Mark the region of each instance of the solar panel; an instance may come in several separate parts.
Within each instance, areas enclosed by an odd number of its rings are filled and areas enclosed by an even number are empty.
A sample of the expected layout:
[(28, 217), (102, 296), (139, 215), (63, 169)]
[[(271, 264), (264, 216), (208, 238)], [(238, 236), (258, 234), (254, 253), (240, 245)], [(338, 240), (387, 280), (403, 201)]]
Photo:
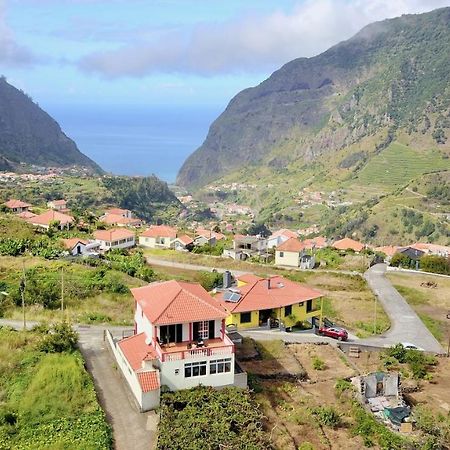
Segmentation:
[(225, 301), (236, 303), (241, 299), (241, 295), (237, 293), (229, 291), (226, 291), (223, 296)]

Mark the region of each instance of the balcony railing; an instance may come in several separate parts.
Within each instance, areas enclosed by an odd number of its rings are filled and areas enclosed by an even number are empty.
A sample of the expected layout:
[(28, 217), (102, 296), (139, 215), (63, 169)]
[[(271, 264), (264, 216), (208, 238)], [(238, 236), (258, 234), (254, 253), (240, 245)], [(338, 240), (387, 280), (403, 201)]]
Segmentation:
[(156, 351), (160, 360), (163, 362), (169, 361), (186, 360), (190, 360), (211, 357), (215, 356), (219, 357), (234, 354), (234, 344), (225, 334), (224, 339), (217, 338), (204, 341), (206, 345), (202, 347), (188, 348), (188, 343), (184, 342), (175, 344), (173, 347), (161, 347), (159, 343), (156, 343)]

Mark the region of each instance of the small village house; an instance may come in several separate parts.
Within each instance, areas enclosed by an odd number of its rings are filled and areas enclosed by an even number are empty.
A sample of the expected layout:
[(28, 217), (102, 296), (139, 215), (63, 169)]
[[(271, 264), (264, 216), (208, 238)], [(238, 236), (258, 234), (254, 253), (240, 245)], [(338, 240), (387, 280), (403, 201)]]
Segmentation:
[(131, 219), (132, 217), (132, 213), (131, 211), (127, 209), (117, 208), (111, 208), (107, 210), (106, 210), (104, 215), (118, 215), (124, 218), (128, 218)]
[(239, 329), (251, 328), (266, 326), (269, 320), (276, 319), (285, 327), (291, 327), (300, 322), (308, 322), (311, 326), (320, 324), (322, 313), (322, 294), (318, 291), (301, 284), (289, 280), (280, 276), (262, 278), (251, 275), (238, 276), (238, 287), (225, 290), (218, 295), (219, 301), (229, 313), (225, 324), (235, 326)]
[(175, 238), (172, 242), (172, 246), (175, 250), (182, 251), (191, 251), (194, 246), (194, 241), (190, 236), (186, 235), (180, 235)]
[(67, 205), (67, 201), (63, 199), (59, 199), (57, 200), (52, 200), (48, 202), (47, 203), (47, 207), (53, 210), (63, 212), (68, 211)]
[(199, 246), (208, 245), (213, 246), (219, 241), (225, 239), (225, 235), (219, 232), (216, 232), (212, 230), (203, 229), (201, 228), (197, 228), (195, 234), (194, 245)]
[(297, 233), (288, 229), (280, 229), (272, 234), (267, 240), (267, 247), (270, 249), (278, 247), (282, 244), (288, 240), (292, 238), (297, 240), (298, 236)]
[(12, 199), (11, 199), (3, 204), (10, 212), (17, 214), (18, 213), (28, 212), (29, 208), (33, 207), (32, 206), (31, 204), (24, 202), (20, 200)]
[(362, 243), (347, 237), (340, 240), (335, 241), (332, 245), (332, 247), (339, 250), (344, 251), (352, 250), (356, 253), (360, 252), (366, 248), (365, 244)]
[(108, 230), (96, 230), (93, 235), (94, 235), (94, 239), (99, 245), (100, 250), (105, 251), (113, 249), (119, 249), (130, 248), (135, 246), (135, 236), (134, 232), (126, 229), (120, 228), (115, 228)]
[(251, 236), (235, 235), (232, 248), (224, 249), (223, 256), (231, 258), (237, 260), (245, 260), (252, 257), (256, 256), (260, 256), (265, 258), (269, 257), (267, 245), (267, 239), (263, 237), (257, 236)]
[(100, 221), (110, 226), (131, 227), (138, 228), (142, 226), (142, 221), (139, 219), (126, 216), (119, 214), (108, 213), (100, 217)]
[(71, 256), (84, 256), (95, 255), (100, 246), (100, 244), (95, 241), (91, 241), (87, 239), (73, 238), (68, 238), (66, 239), (62, 239), (62, 243), (65, 248)]
[(69, 215), (54, 210), (50, 210), (40, 214), (34, 216), (26, 220), (33, 225), (43, 229), (48, 230), (53, 222), (55, 223), (60, 230), (68, 229), (73, 225), (75, 221), (73, 217)]
[(303, 240), (304, 246), (305, 244), (305, 249), (310, 250), (315, 250), (322, 249), (328, 247), (328, 243), (326, 237), (320, 236), (316, 236), (318, 237)]
[(150, 248), (171, 248), (173, 242), (177, 236), (177, 231), (175, 228), (165, 225), (152, 225), (139, 236), (139, 245)]
[(135, 302), (135, 324), (133, 336), (114, 342), (109, 338), (120, 368), (142, 410), (156, 409), (159, 405), (160, 387), (164, 386), (173, 391), (190, 388), (200, 385), (219, 387), (235, 385), (246, 388), (246, 374), (235, 372), (235, 350), (234, 345), (225, 332), (225, 320), (228, 314), (226, 310), (206, 292), (202, 286), (196, 283), (173, 281), (155, 282), (143, 287), (131, 289)]
[(275, 265), (282, 266), (299, 268), (302, 256), (305, 252), (305, 247), (304, 243), (300, 241), (296, 238), (290, 238), (284, 242), (276, 248), (275, 253)]

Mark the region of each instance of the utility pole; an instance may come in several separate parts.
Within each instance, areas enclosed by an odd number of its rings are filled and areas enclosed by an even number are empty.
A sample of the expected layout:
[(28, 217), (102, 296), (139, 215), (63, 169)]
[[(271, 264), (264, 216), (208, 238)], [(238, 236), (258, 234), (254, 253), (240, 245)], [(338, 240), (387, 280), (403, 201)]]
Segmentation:
[(61, 267), (61, 310), (63, 313), (64, 309), (64, 267)]
[(23, 321), (23, 329), (26, 330), (26, 322), (25, 303), (25, 297), (26, 279), (25, 264), (23, 261), (23, 274), (22, 279), (20, 283), (20, 288), (22, 305)]
[(376, 334), (377, 326), (377, 298), (378, 297), (374, 296), (374, 329), (373, 333), (374, 335)]

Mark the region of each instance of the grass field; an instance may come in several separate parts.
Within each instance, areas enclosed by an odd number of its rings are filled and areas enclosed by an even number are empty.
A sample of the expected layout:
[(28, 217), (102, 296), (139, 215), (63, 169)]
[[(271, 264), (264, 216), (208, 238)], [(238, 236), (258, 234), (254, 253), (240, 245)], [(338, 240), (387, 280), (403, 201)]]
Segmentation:
[(450, 159), (444, 159), (437, 151), (420, 152), (415, 150), (411, 147), (394, 142), (389, 147), (373, 158), (369, 162), (361, 171), (357, 180), (359, 184), (366, 185), (376, 184), (391, 188), (398, 185), (403, 185), (413, 178), (430, 171), (439, 170), (445, 170), (450, 168)]
[[(424, 275), (408, 274), (388, 273), (387, 276), (396, 288), (419, 315), (422, 320), (439, 342), (440, 341), (445, 347), (450, 335), (450, 320), (445, 318), (450, 310), (450, 278)], [(433, 288), (427, 287), (421, 284), (431, 282), (436, 283), (437, 287)]]
[(0, 376), (2, 389), (0, 395), (0, 450), (14, 449), (21, 450), (68, 449), (105, 450), (111, 448), (111, 431), (97, 400), (91, 376), (86, 372), (82, 358), (78, 351), (58, 353), (44, 353), (38, 350), (38, 345), (42, 337), (38, 332), (26, 331), (15, 331), (0, 327)]

